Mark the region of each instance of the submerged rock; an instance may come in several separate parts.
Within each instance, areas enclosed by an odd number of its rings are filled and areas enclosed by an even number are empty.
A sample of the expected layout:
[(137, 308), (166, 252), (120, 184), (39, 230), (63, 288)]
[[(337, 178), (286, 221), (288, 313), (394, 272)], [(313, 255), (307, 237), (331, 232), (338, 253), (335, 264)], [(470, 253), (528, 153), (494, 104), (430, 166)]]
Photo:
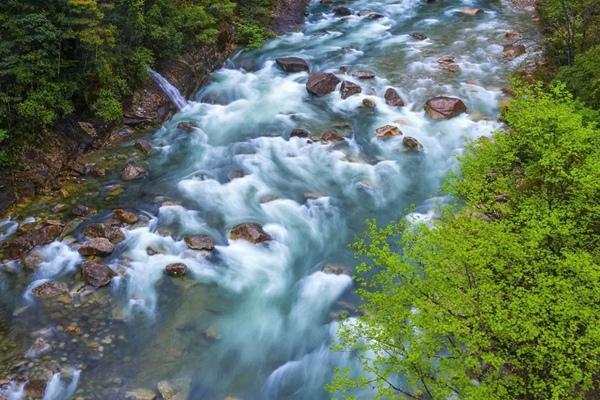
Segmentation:
[(358, 85), (350, 81), (343, 81), (343, 82), (340, 88), (341, 98), (345, 99), (354, 95), (358, 94), (362, 92), (362, 88)]
[(184, 121), (177, 124), (177, 129), (181, 130), (187, 133), (191, 133), (198, 127), (192, 122), (188, 121)]
[(325, 274), (342, 275), (350, 275), (349, 271), (346, 267), (338, 265), (328, 264), (323, 268), (322, 272), (327, 273)]
[(483, 15), (484, 13), (483, 9), (471, 7), (465, 7), (467, 8), (463, 8), (458, 12), (460, 13), (467, 16), (474, 16)]
[(188, 248), (193, 250), (206, 251), (213, 251), (215, 247), (214, 240), (210, 236), (206, 235), (195, 235), (193, 236), (185, 236), (184, 240)]
[(114, 245), (106, 238), (93, 238), (84, 243), (79, 249), (79, 253), (84, 256), (105, 256), (111, 254), (114, 250)]
[(352, 15), (352, 11), (350, 8), (341, 6), (343, 7), (337, 7), (333, 10), (335, 15), (338, 16), (348, 16)]
[(332, 130), (331, 130), (324, 132), (320, 139), (321, 143), (326, 144), (330, 143), (331, 142), (341, 142), (345, 140), (346, 139), (337, 132), (338, 131)]
[(43, 338), (39, 336), (25, 354), (25, 357), (31, 359), (35, 359), (40, 357), (50, 352), (52, 349), (51, 345)]
[(126, 181), (134, 180), (143, 177), (146, 173), (145, 169), (132, 163), (129, 163), (124, 169), (122, 173), (122, 179)]
[(397, 127), (392, 125), (386, 125), (384, 126), (376, 129), (376, 134), (377, 138), (381, 140), (399, 136), (403, 135), (402, 134), (401, 130)]
[(503, 49), (503, 56), (505, 59), (512, 60), (526, 53), (526, 47), (522, 44), (508, 44), (510, 45), (505, 45)]
[(422, 41), (428, 39), (428, 38), (425, 34), (418, 32), (413, 32), (409, 34), (411, 35), (410, 36), (416, 40)]
[(67, 293), (68, 289), (66, 285), (62, 282), (54, 281), (48, 281), (37, 287), (32, 290), (32, 293), (36, 296), (42, 298), (50, 298), (58, 296)]
[(165, 269), (166, 274), (172, 277), (176, 277), (176, 278), (185, 276), (186, 273), (188, 268), (186, 264), (180, 263), (173, 263), (166, 266)]
[(384, 98), (386, 102), (389, 106), (396, 107), (401, 107), (405, 106), (405, 103), (398, 92), (393, 88), (388, 88), (384, 94)]
[(364, 100), (363, 98), (362, 105), (363, 107), (372, 109), (376, 108), (376, 104), (375, 101), (369, 98), (365, 98)]
[(36, 251), (34, 251), (21, 258), (21, 265), (23, 269), (30, 272), (34, 272), (38, 269), (40, 264), (46, 260), (46, 256)]
[(109, 285), (116, 274), (111, 268), (104, 264), (92, 261), (87, 261), (82, 264), (81, 270), (85, 283), (90, 286), (97, 288), (103, 287)]
[(307, 62), (303, 59), (298, 57), (282, 57), (276, 59), (276, 62), (279, 67), (286, 72), (291, 73), (295, 73), (305, 71), (309, 71), (309, 66)]
[(442, 96), (438, 96), (427, 101), (425, 107), (426, 112), (433, 120), (445, 120), (453, 118), (467, 111), (467, 109), (463, 101), (457, 98)]
[(117, 243), (125, 240), (125, 236), (119, 227), (113, 225), (109, 222), (104, 223), (97, 223), (91, 224), (85, 229), (84, 233), (87, 237), (92, 238), (104, 238), (108, 239), (112, 243)]
[(71, 209), (71, 213), (76, 216), (83, 217), (89, 216), (90, 215), (96, 212), (94, 209), (81, 204), (78, 204)]
[(120, 221), (126, 224), (132, 224), (136, 223), (139, 219), (135, 213), (121, 209), (114, 209), (113, 212), (114, 216)]
[(356, 71), (352, 73), (352, 76), (358, 79), (364, 80), (376, 78), (376, 73), (372, 71), (363, 70), (361, 71)]
[(139, 139), (135, 141), (135, 148), (142, 152), (143, 154), (148, 155), (152, 154), (154, 150), (152, 146), (148, 140), (144, 139)]
[(333, 92), (336, 88), (338, 84), (341, 80), (333, 73), (318, 73), (310, 76), (306, 85), (308, 92), (318, 97), (324, 96)]
[(272, 240), (272, 237), (267, 233), (263, 229), (259, 224), (253, 223), (244, 223), (236, 226), (231, 230), (230, 235), (230, 239), (235, 240), (245, 240), (252, 243), (256, 244)]
[(157, 394), (153, 391), (146, 389), (134, 389), (136, 390), (127, 391), (125, 394), (125, 399), (128, 400), (156, 400), (158, 399)]
[(296, 128), (297, 129), (293, 129), (290, 133), (290, 138), (293, 137), (306, 138), (310, 136), (310, 132), (304, 129)]
[(453, 72), (458, 72), (460, 69), (459, 65), (455, 62), (456, 60), (454, 56), (445, 56), (438, 59), (438, 63), (440, 66), (440, 68)]

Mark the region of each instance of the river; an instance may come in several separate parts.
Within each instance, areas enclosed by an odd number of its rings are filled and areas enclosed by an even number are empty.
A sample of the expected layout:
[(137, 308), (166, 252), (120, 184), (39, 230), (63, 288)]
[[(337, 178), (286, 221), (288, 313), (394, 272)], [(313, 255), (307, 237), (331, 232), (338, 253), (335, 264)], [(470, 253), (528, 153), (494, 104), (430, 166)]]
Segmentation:
[[(534, 36), (531, 18), (505, 1), (476, 0), (425, 2), (416, 0), (344, 1), (329, 5), (313, 0), (303, 30), (273, 39), (257, 50), (239, 52), (226, 63), (181, 111), (148, 137), (155, 150), (148, 163), (148, 177), (128, 184), (117, 202), (142, 216), (143, 222), (124, 231), (126, 238), (104, 261), (121, 274), (109, 286), (84, 298), (94, 306), (67, 301), (60, 311), (37, 304), (29, 292), (34, 285), (12, 287), (10, 277), (0, 282), (2, 311), (12, 338), (26, 351), (37, 335), (52, 337), (52, 351), (40, 360), (55, 374), (38, 378), (50, 380), (44, 399), (116, 399), (139, 387), (154, 391), (158, 381), (168, 381), (184, 399), (330, 399), (325, 387), (335, 367), (359, 368), (353, 354), (331, 352), (339, 312), (356, 315), (357, 300), (349, 274), (357, 262), (348, 246), (364, 231), (366, 219), (375, 218), (381, 224), (401, 218), (414, 206), (411, 217), (425, 221), (435, 216), (435, 208), (449, 201), (438, 194), (444, 176), (454, 168), (467, 143), (500, 129), (499, 106), (508, 77), (524, 58), (508, 61), (502, 56), (508, 30)], [(361, 86), (363, 92), (342, 100), (339, 91), (319, 98), (306, 92), (307, 72), (285, 73), (275, 63), (276, 57), (299, 56), (309, 61), (311, 72), (327, 71)], [(30, 281), (60, 279), (72, 285), (81, 257), (65, 242), (56, 242), (42, 249), (47, 260)], [(449, 120), (434, 121), (422, 109), (428, 99), (442, 94), (463, 99), (469, 112)], [(260, 244), (228, 239), (228, 231), (238, 223), (259, 223), (273, 240)], [(377, 139), (375, 129), (390, 124), (421, 143), (423, 151), (407, 151), (400, 136), (385, 140)], [(187, 248), (183, 236), (207, 233), (216, 241), (216, 250), (208, 256)], [(184, 262), (189, 271), (183, 280), (164, 276), (166, 264)], [(340, 17), (331, 10), (338, 5), (383, 14)], [(393, 86), (407, 104), (400, 107), (387, 105), (383, 94)], [(0, 397), (22, 398), (22, 386), (12, 381)], [(317, 136), (332, 129), (346, 138), (339, 142), (320, 142)], [(439, 58), (453, 55), (459, 71), (440, 68)], [(465, 16), (458, 11), (466, 6), (484, 9), (483, 15)], [(295, 128), (307, 129), (316, 139), (289, 136)], [(360, 70), (374, 71), (377, 77), (362, 80), (351, 75)], [(73, 324), (82, 331), (78, 340), (62, 333)], [(16, 226), (6, 220), (0, 238), (13, 234)], [(93, 221), (110, 219), (111, 209), (100, 209)], [(15, 368), (24, 373), (38, 362), (26, 360)], [(373, 398), (368, 391), (357, 392), (359, 399)], [(414, 31), (427, 35), (424, 41), (409, 35)], [(364, 107), (363, 99), (372, 99), (376, 108)], [(120, 179), (111, 175), (104, 184), (112, 185)], [(149, 256), (149, 246), (158, 253)]]

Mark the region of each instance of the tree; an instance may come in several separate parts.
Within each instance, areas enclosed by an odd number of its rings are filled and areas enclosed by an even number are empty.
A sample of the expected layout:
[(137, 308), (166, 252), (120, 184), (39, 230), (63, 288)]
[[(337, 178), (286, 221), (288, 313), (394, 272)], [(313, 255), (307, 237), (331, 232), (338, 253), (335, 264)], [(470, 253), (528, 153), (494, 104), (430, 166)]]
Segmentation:
[(461, 399), (582, 399), (599, 388), (600, 364), (600, 211), (600, 128), (587, 118), (581, 107), (561, 85), (545, 92), (539, 87), (520, 90), (505, 115), (509, 128), (508, 133), (497, 133), (492, 141), (477, 142), (461, 160), (460, 172), (449, 178), (446, 190), (464, 207), (444, 209), (439, 220), (429, 225), (413, 226), (403, 222), (379, 229), (372, 221), (364, 239), (355, 245), (358, 255), (367, 259), (359, 268), (359, 293), (365, 301), (362, 318), (345, 323), (341, 331), (341, 348), (355, 351), (362, 359), (365, 373), (358, 377), (341, 370), (330, 389), (343, 393), (358, 385), (374, 385), (381, 398), (446, 399), (455, 396)]

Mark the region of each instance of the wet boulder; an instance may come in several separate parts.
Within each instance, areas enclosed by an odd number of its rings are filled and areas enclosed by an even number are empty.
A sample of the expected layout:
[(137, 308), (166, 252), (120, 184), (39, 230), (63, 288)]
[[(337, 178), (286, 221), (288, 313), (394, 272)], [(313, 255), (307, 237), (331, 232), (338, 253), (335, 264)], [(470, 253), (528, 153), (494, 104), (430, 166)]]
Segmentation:
[(306, 71), (309, 71), (309, 66), (307, 62), (303, 59), (298, 57), (282, 57), (276, 59), (277, 65), (284, 71), (290, 73), (294, 73)]
[(333, 92), (334, 92), (338, 84), (341, 80), (333, 73), (318, 73), (310, 76), (307, 83), (306, 87), (308, 92), (318, 97), (324, 96)]
[(106, 223), (98, 223), (90, 224), (84, 231), (85, 235), (90, 238), (104, 238), (108, 239), (112, 243), (117, 243), (125, 240), (125, 236), (119, 227), (108, 222)]
[(196, 235), (192, 236), (185, 236), (184, 240), (188, 248), (194, 250), (205, 251), (209, 252), (214, 250), (215, 246), (215, 242), (210, 236), (206, 235)]
[(398, 92), (393, 88), (388, 88), (384, 94), (384, 98), (386, 102), (389, 106), (396, 107), (402, 107), (406, 104), (402, 98)]
[(328, 264), (323, 268), (322, 272), (327, 273), (325, 274), (340, 275), (350, 275), (350, 271), (344, 266), (338, 265)]
[(124, 169), (122, 173), (122, 179), (126, 181), (129, 181), (138, 179), (143, 177), (146, 173), (145, 169), (139, 166), (132, 163), (129, 163)]
[(428, 100), (425, 105), (425, 111), (433, 120), (445, 120), (453, 118), (468, 111), (463, 101), (457, 98), (442, 96), (438, 96)]
[(362, 88), (358, 85), (350, 81), (343, 81), (341, 86), (340, 89), (341, 97), (342, 99), (346, 99), (354, 95), (359, 94), (362, 92)]
[(25, 354), (25, 357), (31, 359), (35, 359), (40, 357), (52, 351), (51, 345), (43, 338), (39, 336)]
[(36, 287), (32, 291), (33, 295), (40, 298), (50, 298), (65, 294), (68, 290), (67, 286), (63, 282), (53, 281), (48, 281)]
[(467, 7), (459, 10), (459, 13), (466, 16), (476, 16), (483, 15), (484, 13), (483, 9), (471, 7)]
[(41, 253), (33, 251), (21, 258), (21, 265), (23, 269), (30, 272), (34, 272), (39, 268), (40, 264), (46, 260), (46, 256)]
[(187, 133), (191, 133), (198, 127), (192, 122), (188, 121), (184, 121), (177, 124), (177, 129), (178, 129)]
[(428, 39), (427, 35), (424, 34), (419, 32), (413, 32), (409, 34), (413, 39), (421, 41)]
[(65, 226), (61, 221), (51, 220), (41, 221), (42, 222), (32, 224), (32, 226), (17, 233), (17, 237), (7, 245), (7, 249), (6, 253), (8, 257), (13, 259), (21, 257), (37, 246), (49, 244), (58, 238), (62, 232)]
[(419, 152), (423, 151), (423, 145), (416, 139), (408, 136), (403, 138), (403, 145), (406, 149), (410, 151)]
[(134, 145), (136, 149), (143, 153), (143, 154), (148, 155), (152, 154), (154, 150), (152, 146), (148, 140), (144, 139), (140, 139), (136, 140)]
[(165, 273), (169, 276), (177, 278), (185, 276), (186, 273), (188, 268), (186, 264), (180, 263), (174, 263), (167, 265), (165, 268)]
[(125, 399), (128, 400), (157, 400), (158, 398), (157, 394), (153, 391), (145, 389), (134, 389), (136, 390), (131, 390), (126, 392), (125, 395)]
[(352, 76), (358, 79), (364, 80), (376, 78), (376, 73), (372, 71), (364, 70), (360, 70), (362, 71), (356, 71), (352, 73)]
[(260, 225), (255, 223), (244, 223), (236, 226), (231, 230), (229, 235), (231, 240), (244, 240), (256, 244), (272, 240), (272, 237), (267, 233), (266, 233)]
[(82, 275), (86, 284), (93, 287), (98, 288), (106, 286), (110, 284), (113, 278), (117, 275), (111, 268), (104, 264), (92, 261), (87, 261), (82, 264), (81, 269)]
[(402, 134), (401, 130), (397, 127), (392, 125), (386, 125), (377, 129), (376, 130), (376, 134), (377, 138), (381, 140), (401, 136)]
[(135, 213), (121, 209), (117, 209), (113, 210), (113, 212), (114, 216), (121, 222), (127, 224), (133, 224), (137, 222), (139, 218), (138, 217)]
[(350, 8), (341, 6), (342, 7), (337, 7), (333, 10), (335, 15), (338, 16), (348, 16), (352, 15), (352, 11)]
[(517, 43), (513, 44), (505, 45), (503, 49), (503, 57), (508, 60), (512, 60), (526, 53), (526, 47), (522, 44), (515, 44)]
[(85, 217), (90, 215), (96, 212), (96, 210), (90, 207), (86, 206), (82, 204), (78, 204), (71, 209), (71, 213), (76, 216), (81, 217)]
[(447, 70), (451, 72), (458, 72), (460, 69), (459, 65), (456, 62), (456, 60), (454, 56), (445, 56), (438, 59), (438, 65), (439, 63), (441, 69), (443, 69)]
[(93, 238), (84, 243), (79, 249), (79, 253), (84, 256), (105, 256), (111, 254), (114, 250), (114, 245), (106, 238)]
[(293, 137), (306, 138), (310, 136), (310, 132), (304, 129), (296, 128), (297, 129), (293, 129), (290, 133), (290, 138)]
[(346, 139), (337, 132), (338, 131), (332, 130), (331, 130), (324, 132), (320, 139), (321, 143), (325, 144), (332, 143), (341, 142), (345, 140)]

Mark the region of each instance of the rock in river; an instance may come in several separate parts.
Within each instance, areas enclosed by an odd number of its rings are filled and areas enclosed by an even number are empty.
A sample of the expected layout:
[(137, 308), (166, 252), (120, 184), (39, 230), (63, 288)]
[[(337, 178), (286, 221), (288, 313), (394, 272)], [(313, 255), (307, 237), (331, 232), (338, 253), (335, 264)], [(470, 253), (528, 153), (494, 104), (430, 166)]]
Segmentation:
[(97, 288), (106, 286), (110, 284), (113, 277), (117, 275), (111, 268), (101, 263), (96, 262), (92, 261), (87, 261), (82, 264), (81, 269), (82, 274), (85, 281), (87, 285)]
[(31, 229), (27, 229), (18, 233), (16, 238), (7, 245), (7, 255), (11, 258), (18, 258), (30, 251), (34, 247), (48, 244), (54, 241), (62, 232), (65, 226), (61, 221), (51, 220), (47, 220), (38, 223), (32, 224)]
[(352, 73), (352, 76), (358, 79), (365, 80), (367, 79), (371, 79), (375, 78), (376, 74), (375, 72), (371, 71), (361, 70), (363, 71), (356, 71)]
[(331, 73), (318, 73), (310, 76), (307, 83), (306, 87), (308, 92), (314, 95), (319, 97), (324, 96), (333, 92), (336, 88), (340, 80), (335, 74)]
[(403, 107), (405, 104), (404, 100), (401, 97), (397, 91), (393, 88), (388, 88), (385, 93), (384, 96), (386, 102), (389, 106), (396, 107)]
[(266, 233), (260, 225), (255, 223), (244, 223), (236, 226), (231, 230), (230, 235), (231, 240), (245, 240), (252, 243), (256, 244), (272, 240), (272, 237), (267, 233)]
[(404, 147), (411, 151), (419, 152), (423, 150), (423, 145), (416, 139), (412, 137), (406, 136), (408, 137), (404, 137), (403, 142)]
[(134, 180), (143, 177), (146, 173), (145, 169), (132, 163), (129, 163), (124, 169), (122, 173), (122, 179), (126, 181)]
[(132, 212), (121, 209), (114, 209), (113, 212), (114, 216), (120, 221), (126, 224), (133, 224), (137, 222), (138, 218), (136, 214)]
[(276, 62), (279, 67), (286, 72), (293, 73), (305, 71), (309, 71), (309, 66), (307, 62), (303, 59), (298, 57), (284, 57), (280, 58), (276, 58)]
[(358, 85), (350, 81), (344, 81), (341, 86), (340, 88), (341, 98), (345, 99), (354, 95), (358, 94), (362, 92), (362, 88)]
[(112, 243), (108, 239), (104, 238), (93, 238), (83, 244), (79, 249), (79, 253), (84, 256), (105, 256), (110, 254), (114, 251), (114, 247)]
[(186, 265), (182, 263), (173, 263), (166, 266), (165, 269), (166, 274), (172, 277), (182, 277), (186, 274), (187, 270), (187, 265)]
[(397, 127), (392, 125), (386, 125), (382, 127), (381, 127), (376, 130), (376, 135), (378, 139), (386, 139), (398, 136), (401, 136), (402, 134), (401, 130)]
[(109, 222), (104, 223), (97, 223), (91, 224), (85, 229), (84, 233), (87, 237), (92, 238), (104, 238), (108, 239), (112, 243), (117, 243), (125, 240), (125, 236), (119, 227), (114, 225)]
[(482, 9), (478, 8), (471, 7), (467, 7), (459, 10), (459, 14), (460, 13), (467, 16), (476, 16), (484, 14), (484, 12)]
[(428, 100), (426, 103), (425, 108), (426, 113), (434, 120), (445, 120), (453, 118), (467, 111), (467, 109), (463, 101), (457, 98), (443, 96), (439, 96)]
[(193, 236), (186, 236), (184, 239), (186, 244), (188, 248), (195, 250), (206, 251), (210, 251), (214, 250), (215, 246), (214, 240), (210, 236), (206, 235), (195, 235)]
[(36, 296), (42, 298), (49, 298), (58, 296), (63, 294), (67, 292), (67, 287), (65, 283), (54, 281), (48, 281), (37, 287), (32, 290), (32, 293)]
[(512, 60), (526, 53), (526, 49), (524, 45), (522, 44), (510, 44), (503, 47), (503, 56), (505, 59)]

